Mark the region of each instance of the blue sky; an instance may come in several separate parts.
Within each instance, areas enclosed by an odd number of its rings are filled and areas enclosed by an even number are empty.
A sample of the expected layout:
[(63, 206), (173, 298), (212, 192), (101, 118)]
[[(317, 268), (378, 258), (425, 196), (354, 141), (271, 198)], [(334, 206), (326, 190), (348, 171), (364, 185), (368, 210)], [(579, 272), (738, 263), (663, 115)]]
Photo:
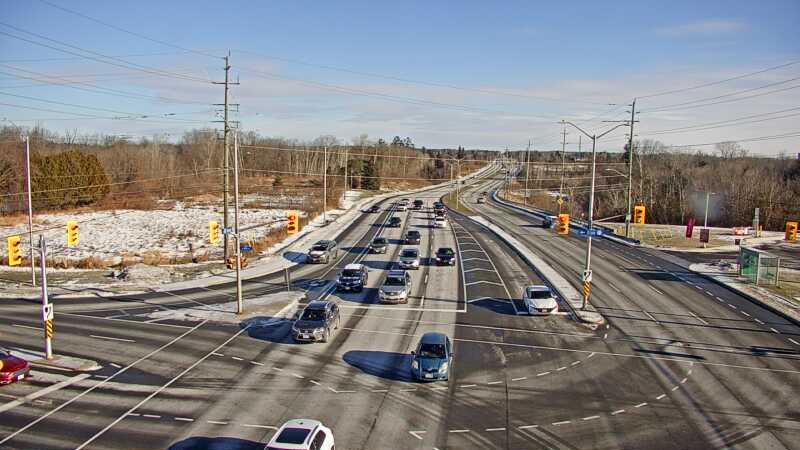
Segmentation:
[[(318, 2), (300, 1), (270, 2), (115, 2), (47, 0), (52, 3), (154, 39), (220, 56), (231, 49), (234, 73), (243, 84), (233, 89), (243, 127), (268, 135), (308, 140), (329, 133), (346, 141), (365, 132), (373, 139), (401, 134), (429, 147), (518, 148), (533, 137), (537, 148), (550, 149), (558, 144), (561, 118), (578, 122), (590, 130), (603, 130), (601, 119), (622, 119), (626, 102), (637, 96), (699, 85), (800, 60), (800, 3), (794, 1), (602, 2)], [(222, 79), (220, 59), (182, 51), (96, 23), (37, 0), (26, 2), (0, 0), (0, 102), (17, 106), (0, 105), (0, 117), (28, 126), (38, 119), (50, 129), (134, 135), (161, 133), (179, 136), (186, 127), (215, 126), (210, 104), (222, 102), (221, 88), (206, 82), (158, 76), (139, 70), (102, 63), (86, 57), (85, 50), (121, 57), (139, 67), (184, 74), (194, 79)], [(648, 135), (653, 132), (723, 121), (786, 110), (798, 105), (800, 88), (717, 105), (647, 112), (647, 109), (725, 95), (752, 88), (754, 95), (771, 90), (758, 87), (798, 77), (799, 64), (700, 89), (640, 100), (640, 135), (678, 145), (767, 136), (798, 131), (796, 116), (728, 127)], [(747, 143), (752, 152), (771, 154), (800, 151), (800, 137)], [(108, 89), (140, 94), (163, 100), (108, 95), (66, 87), (64, 77)], [(623, 132), (610, 135), (600, 148), (617, 150), (624, 139)], [(79, 53), (83, 58), (21, 40), (7, 34)], [(131, 120), (123, 113), (148, 114), (148, 119)], [(785, 82), (772, 88), (790, 88), (800, 83)], [(163, 97), (197, 104), (165, 102)], [(60, 112), (24, 109), (21, 105)], [(84, 117), (75, 113), (119, 119)]]

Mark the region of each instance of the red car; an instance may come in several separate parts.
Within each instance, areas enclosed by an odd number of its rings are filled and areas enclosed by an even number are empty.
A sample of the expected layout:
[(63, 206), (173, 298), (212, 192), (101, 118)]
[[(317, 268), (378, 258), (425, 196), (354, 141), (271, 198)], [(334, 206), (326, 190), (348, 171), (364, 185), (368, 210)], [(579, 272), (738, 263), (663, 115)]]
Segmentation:
[(8, 351), (0, 349), (0, 385), (9, 384), (13, 382), (23, 380), (29, 376), (30, 367), (27, 361), (19, 357), (11, 355)]

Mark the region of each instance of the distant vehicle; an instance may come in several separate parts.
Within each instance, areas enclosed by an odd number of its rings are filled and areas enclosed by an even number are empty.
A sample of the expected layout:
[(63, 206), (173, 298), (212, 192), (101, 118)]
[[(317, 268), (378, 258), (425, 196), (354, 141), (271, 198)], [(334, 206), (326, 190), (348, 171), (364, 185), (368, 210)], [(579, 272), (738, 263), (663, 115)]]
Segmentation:
[(311, 301), (305, 308), (299, 319), (295, 323), (292, 328), (292, 335), (294, 340), (300, 342), (328, 342), (333, 331), (339, 328), (340, 324), (340, 314), (338, 306), (334, 301), (327, 300), (325, 301)]
[(437, 201), (433, 203), (433, 207), (434, 209), (445, 208), (445, 205), (441, 202)]
[(546, 216), (542, 221), (542, 227), (545, 228), (552, 228), (554, 224), (555, 218), (554, 216)]
[(335, 260), (338, 256), (338, 252), (337, 243), (332, 240), (320, 240), (313, 245), (308, 253), (306, 260), (307, 263), (329, 263), (333, 257)]
[(397, 217), (391, 217), (387, 223), (387, 227), (397, 228), (401, 226), (402, 222), (401, 218)]
[(389, 243), (387, 238), (383, 237), (376, 237), (370, 244), (370, 252), (378, 254), (385, 254), (388, 248)]
[(12, 355), (9, 351), (0, 349), (0, 385), (4, 385), (23, 380), (29, 376), (30, 370), (29, 363), (23, 358)]
[(438, 216), (434, 218), (433, 223), (434, 228), (446, 228), (447, 226), (447, 222), (446, 218), (439, 216)]
[(535, 315), (546, 315), (558, 312), (558, 304), (549, 287), (542, 285), (533, 285), (525, 288), (523, 295), (523, 302), (530, 314)]
[(456, 257), (455, 252), (452, 248), (446, 247), (437, 249), (435, 259), (438, 265), (455, 265), (456, 261)]
[(337, 290), (354, 291), (362, 292), (368, 280), (368, 269), (362, 264), (347, 264), (339, 275), (337, 281)]
[(486, 198), (487, 197), (482, 196), (478, 197), (477, 202), (479, 204), (485, 204), (486, 202)]
[(369, 208), (368, 208), (366, 212), (371, 213), (376, 213), (380, 212), (380, 208), (378, 205), (374, 205)]
[(424, 381), (443, 380), (448, 380), (454, 356), (450, 339), (445, 334), (434, 332), (430, 332), (423, 335), (420, 340), (416, 350), (411, 352), (412, 357), (411, 370), (413, 376), (418, 380)]
[(390, 270), (383, 284), (379, 290), (379, 298), (382, 303), (407, 303), (412, 289), (412, 280), (410, 274), (403, 270)]
[(420, 199), (415, 199), (413, 203), (413, 209), (418, 210), (419, 210), (423, 209), (424, 203), (424, 201)]
[(404, 212), (407, 211), (407, 204), (401, 202), (396, 205), (396, 211)]
[(404, 198), (400, 200), (400, 202), (405, 204), (407, 205), (412, 201), (408, 198)]
[(319, 421), (306, 419), (293, 419), (283, 424), (273, 436), (264, 449), (265, 450), (334, 450), (335, 446), (333, 432)]
[(415, 230), (410, 230), (406, 233), (405, 240), (405, 244), (414, 245), (419, 245), (421, 240), (421, 235), (419, 231)]
[(420, 264), (419, 249), (412, 247), (407, 247), (402, 250), (399, 256), (398, 266), (402, 269), (411, 269), (416, 270), (420, 268)]

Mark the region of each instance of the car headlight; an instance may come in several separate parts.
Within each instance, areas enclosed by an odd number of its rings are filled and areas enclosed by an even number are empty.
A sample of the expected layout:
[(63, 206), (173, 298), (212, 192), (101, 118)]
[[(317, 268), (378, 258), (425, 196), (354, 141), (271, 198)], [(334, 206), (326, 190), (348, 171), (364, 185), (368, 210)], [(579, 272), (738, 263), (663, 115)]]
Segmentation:
[(319, 328), (314, 329), (314, 334), (322, 334), (324, 332), (324, 328), (323, 327), (319, 327)]
[(437, 260), (435, 261), (441, 261), (441, 258), (439, 257), (434, 258)]
[(413, 370), (418, 370), (419, 365), (417, 360), (412, 360), (412, 365), (411, 365)]
[(440, 371), (445, 372), (448, 370), (448, 364), (447, 362), (443, 362), (440, 367)]

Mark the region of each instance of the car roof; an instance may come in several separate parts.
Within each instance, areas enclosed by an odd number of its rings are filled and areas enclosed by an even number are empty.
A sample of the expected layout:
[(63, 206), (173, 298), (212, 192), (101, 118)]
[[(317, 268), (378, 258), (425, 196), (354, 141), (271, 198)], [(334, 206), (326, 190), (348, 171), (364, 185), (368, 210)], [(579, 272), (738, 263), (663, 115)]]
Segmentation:
[(330, 300), (316, 300), (307, 304), (306, 309), (325, 309), (334, 302)]
[(331, 240), (319, 240), (313, 245), (327, 245), (333, 243), (335, 243), (335, 241)]
[(409, 234), (419, 234), (421, 233), (417, 230), (410, 230), (406, 233)]
[(420, 340), (421, 343), (430, 344), (444, 344), (447, 338), (445, 334), (437, 332), (428, 332), (423, 335)]
[(401, 277), (405, 276), (406, 272), (405, 270), (389, 270), (387, 274), (387, 277)]
[(408, 246), (410, 247), (404, 247), (401, 251), (401, 252), (405, 252), (411, 250), (412, 250), (418, 253), (419, 251), (420, 250), (416, 247)]
[(344, 268), (344, 270), (361, 270), (364, 266), (363, 264), (355, 263), (350, 263), (352, 264), (347, 264)]
[(441, 247), (437, 249), (437, 252), (441, 251), (445, 251), (449, 250), (450, 251), (454, 251), (454, 249), (450, 247)]
[(526, 290), (530, 292), (535, 291), (551, 291), (551, 290), (548, 286), (544, 285), (531, 285), (526, 288)]

